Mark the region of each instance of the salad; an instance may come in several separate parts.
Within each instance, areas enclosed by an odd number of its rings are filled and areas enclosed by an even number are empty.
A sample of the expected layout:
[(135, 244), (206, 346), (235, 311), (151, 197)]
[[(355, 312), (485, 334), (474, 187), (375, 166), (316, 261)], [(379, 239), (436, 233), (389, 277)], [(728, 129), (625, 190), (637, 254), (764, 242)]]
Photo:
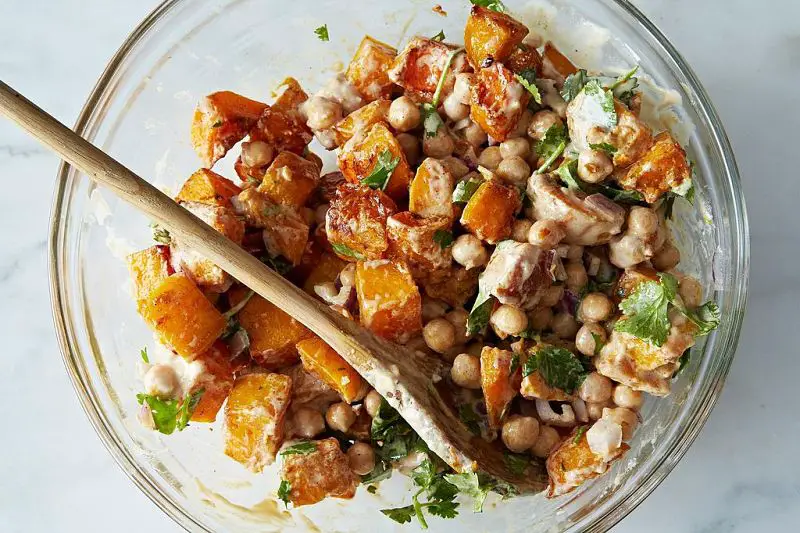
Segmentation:
[[(366, 35), (345, 71), (311, 94), (289, 76), (269, 105), (226, 90), (205, 96), (194, 111), (190, 140), (203, 165), (182, 186), (174, 200), (299, 287), (377, 335), (447, 364), (450, 371), (436, 385), (474, 436), (503, 449), (508, 467), (520, 476), (540, 476), (548, 497), (557, 497), (602, 474), (628, 450), (646, 396), (665, 397), (696, 340), (719, 325), (719, 311), (698, 280), (679, 270), (680, 256), (669, 230), (675, 202), (693, 202), (692, 164), (670, 131), (654, 131), (642, 118), (637, 66), (619, 77), (579, 69), (550, 42), (543, 42), (499, 3), (474, 0), (460, 45), (443, 34), (412, 37), (401, 51)], [(456, 518), (466, 501), (479, 513), (489, 492), (515, 496), (514, 487), (480, 473), (456, 473), (446, 466), (387, 402), (333, 349), (273, 303), (267, 302), (161, 227), (153, 227), (154, 245), (128, 257), (138, 312), (155, 333), (156, 346), (141, 351), (142, 392), (138, 395), (140, 423), (165, 435), (223, 418), (225, 454), (255, 473), (279, 462), (278, 496), (288, 507), (314, 504), (326, 498), (352, 498), (357, 490), (380, 491), (380, 482), (400, 472), (415, 485), (408, 504), (381, 510), (391, 520), (427, 525), (426, 516)], [(326, 168), (312, 149), (335, 151), (337, 168)], [(230, 172), (216, 164), (232, 150), (239, 154)], [(327, 25), (313, 30), (322, 42), (330, 39)]]

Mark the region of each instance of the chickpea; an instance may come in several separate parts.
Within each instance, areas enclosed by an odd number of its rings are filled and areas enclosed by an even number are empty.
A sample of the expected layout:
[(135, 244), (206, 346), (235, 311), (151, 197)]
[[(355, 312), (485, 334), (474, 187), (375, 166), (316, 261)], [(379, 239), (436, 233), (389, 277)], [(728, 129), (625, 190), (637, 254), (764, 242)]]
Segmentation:
[(538, 307), (528, 314), (528, 321), (531, 328), (537, 331), (543, 331), (549, 328), (553, 318), (553, 310), (549, 307)]
[(506, 140), (499, 145), (501, 156), (505, 159), (512, 157), (517, 157), (526, 158), (530, 153), (530, 142), (526, 139), (521, 137)]
[(315, 95), (302, 105), (307, 117), (307, 126), (313, 130), (325, 130), (335, 125), (338, 121), (342, 119), (342, 106), (337, 102), (323, 96)]
[(428, 322), (434, 319), (444, 316), (447, 311), (448, 305), (441, 300), (432, 298), (425, 296), (422, 302), (422, 315), (423, 321)]
[(703, 289), (700, 283), (693, 276), (685, 276), (680, 280), (679, 287), (679, 294), (685, 306), (689, 308), (694, 308), (702, 304)]
[(544, 307), (551, 307), (557, 304), (562, 300), (564, 292), (564, 285), (552, 285), (543, 291), (539, 304)]
[(588, 284), (588, 275), (584, 266), (581, 262), (574, 261), (570, 261), (565, 265), (566, 277), (566, 287), (576, 294), (580, 293), (581, 289)]
[(242, 151), (241, 155), (242, 163), (248, 167), (260, 167), (268, 165), (274, 159), (274, 150), (272, 146), (262, 141), (247, 141), (242, 143)]
[(470, 73), (460, 73), (456, 75), (454, 87), (451, 96), (455, 98), (458, 103), (465, 104), (469, 104), (470, 92), (470, 88), (473, 83), (474, 75)]
[(476, 123), (472, 121), (463, 129), (463, 134), (464, 138), (471, 146), (476, 147), (483, 145), (488, 141), (488, 136), (484, 130)]
[(613, 401), (618, 407), (622, 407), (636, 411), (640, 409), (644, 402), (644, 398), (642, 393), (622, 384), (617, 384), (613, 391)]
[(593, 421), (600, 419), (602, 416), (602, 412), (604, 408), (608, 407), (607, 403), (598, 403), (586, 402), (586, 409), (588, 418)]
[(499, 147), (495, 146), (490, 146), (482, 151), (478, 159), (478, 164), (483, 167), (493, 171), (497, 169), (502, 160), (502, 156)]
[(423, 337), (428, 347), (432, 350), (440, 354), (444, 353), (454, 346), (456, 334), (455, 327), (448, 321), (444, 318), (437, 318), (427, 323), (423, 329)]
[(336, 431), (347, 432), (352, 425), (356, 421), (357, 415), (351, 406), (344, 402), (339, 402), (331, 405), (326, 412), (325, 419), (328, 427)]
[(531, 174), (531, 169), (527, 162), (522, 157), (514, 156), (502, 160), (497, 167), (496, 172), (500, 177), (509, 182), (519, 186), (524, 186)]
[(557, 113), (549, 110), (543, 110), (534, 114), (528, 127), (528, 136), (538, 141), (539, 140), (543, 139), (548, 129), (554, 125), (558, 124), (563, 126), (563, 122)]
[(613, 304), (606, 294), (598, 292), (593, 292), (584, 296), (580, 304), (578, 315), (583, 322), (599, 322), (607, 320), (613, 312)]
[(599, 349), (597, 345), (598, 340), (601, 344), (605, 344), (607, 337), (607, 333), (605, 329), (597, 323), (587, 322), (578, 330), (575, 340), (576, 348), (584, 355), (588, 357), (593, 357), (598, 353)]
[(541, 248), (548, 250), (555, 248), (558, 244), (566, 235), (565, 231), (562, 225), (558, 222), (550, 220), (538, 220), (532, 225), (528, 235), (528, 242)]
[(533, 224), (532, 220), (526, 219), (516, 219), (512, 227), (512, 239), (519, 242), (527, 242), (528, 238), (528, 235)]
[(496, 309), (492, 314), (490, 320), (490, 324), (497, 335), (502, 339), (510, 335), (517, 336), (527, 328), (528, 324), (528, 318), (524, 312), (517, 307), (507, 304), (503, 304)]
[(173, 396), (178, 392), (179, 386), (178, 376), (175, 371), (170, 365), (164, 364), (155, 364), (148, 369), (143, 378), (144, 389), (149, 394), (162, 398), (169, 398)]
[(325, 422), (322, 415), (319, 411), (304, 407), (299, 409), (294, 413), (293, 422), (294, 434), (304, 438), (311, 438), (323, 432), (325, 428)]
[(541, 425), (539, 429), (539, 434), (531, 450), (534, 456), (541, 458), (547, 458), (555, 446), (558, 445), (561, 439), (557, 431), (552, 427), (544, 425)]
[(522, 453), (528, 450), (534, 446), (538, 439), (540, 431), (539, 424), (536, 418), (528, 416), (512, 415), (503, 423), (501, 434), (502, 441), (508, 449), (515, 453)]
[(597, 403), (606, 402), (612, 397), (612, 383), (610, 379), (596, 372), (591, 372), (586, 377), (579, 387), (578, 392), (579, 397), (586, 402), (590, 402)]
[(638, 424), (638, 417), (635, 411), (623, 407), (611, 408), (606, 407), (603, 410), (602, 418), (608, 419), (621, 425), (623, 430), (623, 440), (628, 441), (633, 435), (635, 429)]
[(525, 109), (519, 119), (514, 129), (509, 133), (508, 138), (511, 139), (520, 138), (524, 138), (527, 134), (528, 128), (532, 120), (533, 114), (529, 109)]
[(454, 383), (461, 387), (476, 390), (481, 388), (480, 358), (477, 356), (463, 353), (456, 356), (452, 364), (450, 375)]
[(574, 338), (579, 327), (574, 317), (568, 313), (556, 313), (551, 322), (551, 329), (556, 336), (565, 339), (569, 339)]
[(405, 133), (401, 133), (396, 136), (397, 140), (400, 145), (407, 160), (410, 165), (416, 164), (420, 157), (420, 144), (418, 138), (411, 134)]
[(462, 308), (457, 308), (445, 314), (445, 319), (451, 323), (454, 327), (456, 332), (455, 339), (457, 344), (465, 344), (471, 337), (467, 332), (467, 323), (469, 315), (469, 312)]
[(451, 250), (454, 261), (468, 269), (484, 266), (488, 260), (488, 253), (480, 239), (471, 234), (465, 234), (460, 236), (455, 240)]
[(437, 158), (443, 158), (451, 155), (455, 148), (455, 144), (446, 127), (441, 126), (436, 135), (432, 137), (424, 136), (423, 141), (423, 153), (427, 156)]
[(374, 418), (378, 414), (383, 398), (378, 392), (373, 389), (366, 396), (363, 401), (363, 405), (370, 417)]
[(613, 171), (613, 164), (611, 160), (605, 153), (595, 150), (584, 150), (579, 153), (578, 160), (578, 174), (580, 178), (589, 183), (599, 183), (605, 180)]
[(680, 261), (680, 252), (672, 243), (668, 242), (652, 257), (651, 260), (653, 267), (660, 271), (668, 271), (675, 267)]
[(351, 470), (358, 475), (367, 475), (375, 468), (375, 454), (373, 449), (369, 444), (362, 442), (356, 442), (348, 449), (346, 454), (348, 459)]
[(408, 96), (402, 96), (392, 101), (388, 113), (388, 121), (395, 130), (399, 132), (407, 132), (419, 126), (421, 117), (420, 109)]
[(452, 93), (444, 99), (443, 104), (445, 115), (452, 121), (457, 122), (470, 116), (470, 106), (463, 104), (455, 94), (456, 93)]
[(635, 206), (631, 208), (627, 218), (628, 231), (642, 238), (647, 238), (654, 234), (657, 230), (659, 225), (658, 217), (652, 209), (645, 207)]

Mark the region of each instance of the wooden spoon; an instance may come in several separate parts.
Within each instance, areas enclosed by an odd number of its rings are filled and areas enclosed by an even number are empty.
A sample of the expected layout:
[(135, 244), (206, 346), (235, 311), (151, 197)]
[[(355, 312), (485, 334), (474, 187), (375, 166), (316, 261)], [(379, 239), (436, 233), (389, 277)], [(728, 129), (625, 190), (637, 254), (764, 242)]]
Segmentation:
[(0, 80), (0, 111), (69, 163), (165, 228), (182, 243), (202, 254), (249, 288), (293, 317), (324, 340), (363, 376), (365, 380), (387, 400), (422, 438), (429, 448), (457, 472), (481, 471), (511, 484), (524, 493), (543, 489), (545, 476), (540, 465), (533, 461), (526, 476), (515, 475), (507, 467), (501, 452), (470, 433), (444, 402), (434, 386), (445, 369), (438, 360), (419, 356), (410, 350), (377, 337), (354, 321), (344, 318), (287, 281), (256, 258), (212, 228), (146, 181), (75, 133)]

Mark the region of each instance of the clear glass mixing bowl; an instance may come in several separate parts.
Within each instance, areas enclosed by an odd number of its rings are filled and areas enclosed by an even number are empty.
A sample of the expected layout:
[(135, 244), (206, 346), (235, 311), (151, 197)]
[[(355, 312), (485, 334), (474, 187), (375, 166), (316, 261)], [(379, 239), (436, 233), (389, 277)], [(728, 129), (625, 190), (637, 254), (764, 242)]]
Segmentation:
[[(695, 210), (680, 202), (682, 222), (675, 228), (687, 270), (701, 278), (722, 311), (721, 327), (696, 348), (689, 367), (679, 375), (670, 398), (645, 403), (642, 423), (625, 458), (608, 473), (572, 494), (551, 501), (537, 495), (488, 506), (482, 515), (463, 510), (458, 522), (431, 520), (432, 531), (456, 527), (464, 531), (602, 531), (611, 527), (644, 499), (676, 465), (700, 430), (718, 398), (735, 351), (745, 305), (748, 270), (748, 236), (743, 197), (731, 148), (711, 103), (694, 74), (662, 34), (629, 3), (622, 0), (588, 0), (554, 3), (507, 0), (506, 4), (536, 31), (549, 37), (584, 67), (622, 68), (638, 63), (653, 86), (670, 88), (660, 118), (682, 132), (695, 165), (700, 202)], [(192, 531), (286, 531), (311, 529), (343, 531), (408, 529), (386, 519), (376, 509), (399, 504), (403, 493), (402, 477), (394, 476), (386, 495), (374, 496), (362, 490), (354, 502), (331, 501), (287, 513), (272, 500), (278, 476), (250, 474), (223, 454), (221, 426), (195, 425), (191, 430), (163, 438), (140, 427), (136, 420), (137, 362), (140, 347), (152, 344), (152, 336), (138, 316), (128, 290), (123, 254), (149, 244), (148, 220), (106, 192), (100, 191), (66, 164), (61, 169), (52, 213), (50, 274), (54, 315), (65, 363), (85, 411), (111, 454), (134, 482), (177, 523)], [(411, 34), (434, 35), (442, 29), (454, 41), (461, 41), (469, 4), (463, 0), (439, 0), (448, 17), (435, 14), (429, 2), (375, 2), (328, 0), (284, 2), (249, 0), (170, 0), (161, 5), (133, 33), (116, 54), (92, 93), (75, 129), (142, 176), (172, 190), (200, 165), (187, 135), (192, 111), (200, 96), (225, 88), (268, 102), (271, 90), (288, 74), (313, 90), (348, 61), (365, 32), (398, 46)], [(324, 23), (329, 26), (331, 42), (319, 42), (312, 30)], [(230, 175), (230, 160), (219, 164)]]

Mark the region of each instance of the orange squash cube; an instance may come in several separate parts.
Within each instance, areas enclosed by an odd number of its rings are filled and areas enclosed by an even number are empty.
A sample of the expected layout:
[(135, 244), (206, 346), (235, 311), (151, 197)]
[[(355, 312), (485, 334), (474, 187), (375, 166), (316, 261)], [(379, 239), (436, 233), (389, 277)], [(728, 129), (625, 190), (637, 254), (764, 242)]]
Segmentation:
[(538, 370), (537, 370), (522, 379), (520, 391), (521, 395), (528, 399), (539, 399), (549, 401), (565, 401), (572, 398), (562, 390), (548, 385)]
[(170, 256), (169, 247), (164, 245), (155, 245), (126, 257), (134, 288), (134, 296), (140, 313), (142, 306), (146, 302), (154, 288), (174, 272), (170, 264)]
[(376, 124), (380, 122), (386, 122), (391, 101), (386, 99), (378, 99), (352, 112), (341, 120), (333, 127), (334, 133), (334, 138), (337, 145), (342, 146), (349, 140), (361, 131), (368, 131)]
[(295, 454), (284, 456), (281, 475), (282, 479), (288, 482), (290, 488), (289, 500), (294, 506), (311, 505), (329, 497), (348, 499), (353, 497), (360, 481), (358, 476), (351, 470), (347, 456), (341, 451), (339, 443), (334, 437), (321, 440), (313, 441), (316, 446), (316, 450), (306, 454)]
[(297, 343), (296, 347), (301, 359), (304, 368), (309, 372), (315, 375), (333, 389), (337, 391), (345, 402), (350, 403), (363, 399), (369, 389), (368, 385), (355, 369), (350, 365), (332, 348), (319, 337), (314, 336)]
[(386, 220), (397, 210), (394, 202), (382, 192), (365, 186), (356, 186), (347, 184), (339, 187), (327, 213), (326, 224), (327, 239), (339, 257), (347, 261), (356, 261), (383, 258), (388, 247), (388, 238), (386, 234)]
[(140, 308), (140, 313), (148, 324), (157, 334), (161, 342), (185, 358), (191, 359), (208, 350), (216, 339), (221, 335), (227, 324), (225, 319), (193, 282), (183, 275), (174, 274), (161, 281), (151, 292)]
[(481, 386), (484, 396), (486, 407), (488, 422), (491, 428), (498, 429), (502, 426), (503, 419), (512, 401), (519, 392), (522, 376), (519, 355), (506, 350), (485, 346), (482, 350), (480, 358), (481, 374)]
[(365, 137), (355, 136), (343, 146), (338, 157), (339, 168), (350, 183), (358, 184), (372, 173), (378, 164), (378, 159), (383, 153), (388, 152), (392, 160), (399, 159), (398, 163), (394, 169), (384, 190), (386, 194), (395, 200), (400, 200), (408, 196), (408, 187), (413, 175), (401, 146), (393, 134), (384, 123), (377, 123), (372, 126)]
[[(299, 358), (295, 345), (300, 341), (313, 335), (308, 329), (276, 306), (257, 295), (253, 295), (236, 316), (240, 324), (247, 332), (250, 342), (250, 353), (252, 358), (261, 365), (269, 369), (278, 369), (298, 362)], [(232, 306), (239, 304), (249, 291), (243, 287), (234, 287), (229, 293), (229, 300)]]
[(301, 155), (313, 138), (312, 132), (299, 112), (295, 110), (288, 110), (275, 106), (267, 106), (249, 133), (251, 141), (262, 141), (272, 146), (277, 152), (288, 151)]
[(473, 5), (465, 27), (464, 42), (468, 58), (474, 69), (481, 67), (485, 59), (490, 58), (494, 61), (504, 63), (509, 56), (522, 42), (529, 32), (526, 26), (508, 15), (482, 7)]
[(452, 195), (455, 184), (453, 176), (447, 167), (439, 160), (432, 158), (426, 158), (418, 168), (409, 190), (409, 211), (424, 217), (443, 216), (452, 222), (456, 216), (455, 208), (452, 203)]
[(485, 132), (497, 141), (504, 141), (508, 136), (515, 129), (520, 118), (526, 109), (529, 100), (530, 94), (515, 77), (514, 73), (500, 63), (494, 63), (490, 67), (482, 69), (475, 75), (475, 83), (471, 86), (470, 97), (470, 113), (472, 120), (479, 124)]
[(421, 311), (421, 299), (419, 291), (407, 266), (402, 261), (374, 260), (376, 261), (358, 262), (356, 272), (356, 291), (359, 304), (361, 324), (380, 336), (390, 340), (396, 341), (411, 338), (422, 330)]
[(202, 388), (204, 391), (191, 416), (191, 420), (197, 422), (214, 422), (217, 414), (230, 393), (234, 383), (233, 370), (230, 361), (230, 351), (224, 342), (217, 339), (209, 350), (199, 355), (196, 360), (202, 362), (205, 368), (193, 387), (193, 392)]
[(543, 53), (543, 59), (545, 63), (543, 74), (549, 77), (556, 77), (565, 78), (572, 74), (578, 72), (577, 67), (552, 44), (553, 43), (549, 41), (545, 43)]
[(274, 203), (263, 194), (251, 187), (242, 191), (237, 198), (238, 208), (243, 215), (248, 225), (264, 229), (263, 236), (268, 253), (274, 257), (281, 255), (287, 259), (295, 266), (299, 263), (303, 255), (308, 240), (309, 226), (294, 208)]
[(348, 81), (353, 84), (367, 101), (371, 101), (381, 98), (390, 98), (394, 88), (394, 84), (389, 78), (387, 73), (393, 64), (397, 55), (397, 50), (393, 47), (366, 35), (362, 40), (348, 67), (345, 75)]
[(292, 77), (286, 77), (276, 90), (277, 96), (274, 102), (273, 107), (286, 111), (298, 109), (300, 105), (308, 99), (308, 95), (302, 88), (298, 81)]
[[(395, 83), (403, 88), (408, 96), (418, 101), (431, 101), (440, 78), (450, 55), (456, 48), (445, 43), (422, 37), (414, 37), (396, 59), (389, 73), (389, 78)], [(453, 60), (447, 75), (443, 91), (444, 96), (453, 89), (456, 74), (468, 71), (469, 67), (465, 53), (459, 53)]]
[(429, 297), (441, 300), (456, 308), (463, 307), (466, 302), (477, 292), (479, 269), (475, 268), (469, 270), (451, 265), (449, 268), (436, 272), (435, 275), (424, 278), (420, 282), (425, 292)]
[(192, 174), (182, 187), (176, 199), (179, 202), (193, 202), (221, 207), (231, 207), (230, 197), (238, 195), (242, 190), (228, 179), (208, 169), (203, 168)]
[(492, 179), (483, 182), (466, 204), (461, 217), (461, 224), (471, 233), (481, 239), (493, 244), (506, 239), (510, 236), (514, 218), (522, 205), (519, 191), (515, 187), (506, 185), (498, 180)]
[(284, 417), (290, 403), (292, 384), (291, 378), (285, 375), (266, 373), (251, 373), (237, 378), (230, 393), (225, 409), (225, 454), (242, 464), (253, 472), (261, 472), (264, 467), (273, 463), (284, 438)]
[(389, 239), (389, 257), (396, 260), (405, 261), (410, 267), (415, 279), (421, 279), (433, 271), (442, 270), (448, 267), (452, 263), (451, 244), (453, 238), (451, 230), (451, 222), (445, 217), (436, 217), (424, 218), (410, 212), (402, 212), (391, 216), (387, 220), (387, 231)]
[(527, 70), (531, 70), (535, 71), (537, 77), (541, 76), (542, 72), (542, 65), (543, 59), (537, 49), (521, 43), (509, 56), (504, 63), (509, 68), (516, 73), (521, 73)]
[(314, 291), (314, 286), (327, 282), (331, 282), (335, 281), (341, 271), (347, 263), (335, 255), (328, 253), (323, 253), (306, 279), (303, 284), (303, 290), (312, 296), (316, 294)]
[(243, 138), (253, 126), (267, 107), (266, 105), (229, 91), (221, 91), (206, 96), (198, 105), (194, 113), (191, 129), (191, 139), (192, 145), (203, 163), (204, 167), (211, 168), (215, 162), (224, 157), (228, 150)]
[(316, 186), (319, 176), (319, 170), (314, 163), (291, 152), (281, 152), (268, 168), (257, 190), (276, 203), (297, 208), (303, 207)]
[(624, 189), (637, 191), (642, 194), (647, 202), (652, 204), (668, 191), (677, 190), (688, 187), (691, 179), (691, 170), (685, 152), (678, 142), (666, 130), (655, 137), (654, 143), (646, 153), (629, 167), (622, 177), (617, 180)]

